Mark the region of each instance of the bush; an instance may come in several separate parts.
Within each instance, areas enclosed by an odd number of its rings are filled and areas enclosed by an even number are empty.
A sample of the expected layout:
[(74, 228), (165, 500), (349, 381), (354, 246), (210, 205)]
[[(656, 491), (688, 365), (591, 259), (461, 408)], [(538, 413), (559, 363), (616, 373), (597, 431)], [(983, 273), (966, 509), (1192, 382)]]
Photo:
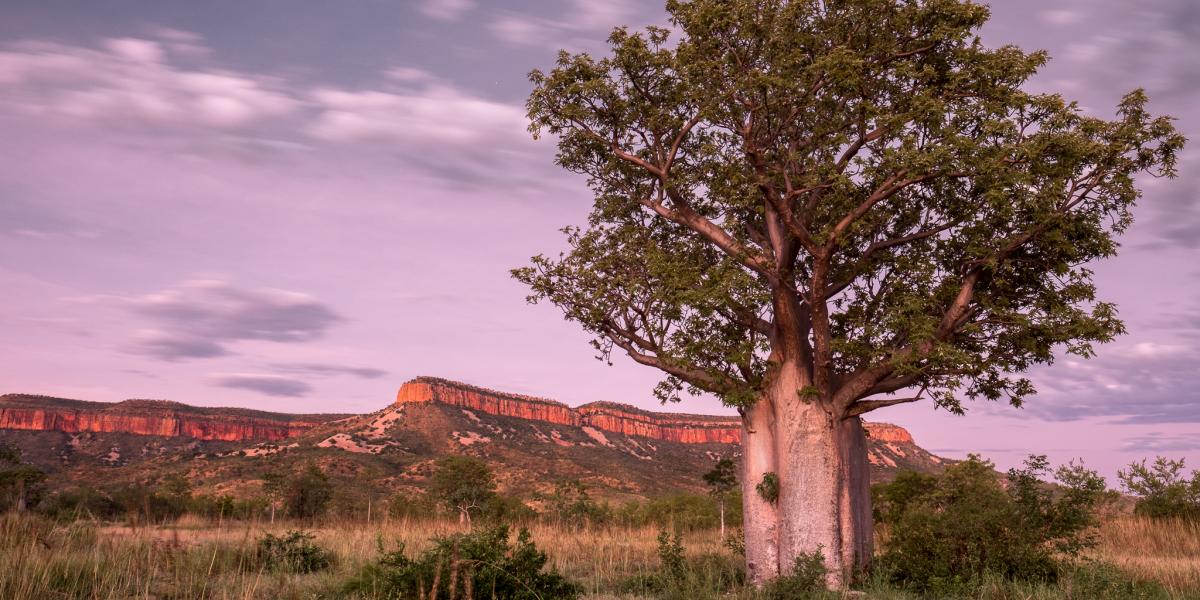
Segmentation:
[(881, 499), (880, 521), (891, 526), (891, 537), (879, 564), (894, 582), (937, 596), (952, 595), (977, 588), (987, 575), (1009, 580), (1054, 582), (1062, 566), (1061, 560), (1073, 558), (1092, 543), (1089, 533), (1094, 523), (1093, 510), (1105, 494), (1104, 481), (1095, 473), (1075, 464), (1061, 468), (1054, 474), (1060, 488), (1056, 491), (1039, 479), (1049, 470), (1044, 456), (1029, 457), (1024, 468), (1009, 471), (1005, 490), (990, 463), (972, 455), (968, 460), (950, 467), (939, 478), (905, 475), (891, 484), (880, 485), (874, 494)]
[(302, 531), (292, 530), (281, 536), (266, 534), (258, 540), (255, 550), (253, 564), (260, 568), (270, 571), (282, 571), (300, 573), (309, 573), (327, 569), (331, 564), (331, 554), (314, 543), (315, 535)]
[(823, 593), (826, 588), (826, 577), (828, 573), (823, 553), (820, 548), (810, 553), (802, 553), (796, 557), (791, 574), (777, 578), (764, 587), (763, 594), (765, 600), (791, 600), (811, 597)]
[(650, 595), (661, 600), (695, 600), (716, 595), (724, 595), (740, 588), (744, 583), (744, 573), (740, 560), (719, 554), (704, 554), (689, 558), (685, 554), (681, 536), (678, 532), (673, 536), (664, 530), (658, 536), (659, 569), (655, 572), (629, 578), (618, 586), (621, 592), (642, 595)]
[(517, 600), (547, 600), (574, 599), (581, 593), (577, 586), (553, 570), (545, 571), (547, 556), (533, 545), (528, 530), (521, 529), (514, 545), (509, 543), (509, 528), (502, 525), (469, 533), (433, 538), (433, 546), (415, 559), (408, 558), (402, 547), (392, 552), (385, 552), (376, 564), (369, 565), (344, 586), (343, 594), (368, 593), (398, 598), (438, 597), (453, 600), (464, 598), (499, 598)]
[(333, 494), (333, 488), (328, 477), (314, 464), (309, 464), (305, 469), (291, 477), (286, 484), (283, 494), (283, 502), (288, 514), (294, 518), (305, 519), (313, 519), (325, 513)]
[(1138, 463), (1131, 463), (1127, 470), (1120, 471), (1118, 475), (1125, 489), (1139, 498), (1135, 506), (1135, 513), (1153, 518), (1173, 518), (1200, 519), (1200, 471), (1193, 471), (1190, 480), (1184, 476), (1185, 459), (1169, 460), (1164, 457), (1157, 457), (1154, 463), (1148, 467), (1145, 460)]

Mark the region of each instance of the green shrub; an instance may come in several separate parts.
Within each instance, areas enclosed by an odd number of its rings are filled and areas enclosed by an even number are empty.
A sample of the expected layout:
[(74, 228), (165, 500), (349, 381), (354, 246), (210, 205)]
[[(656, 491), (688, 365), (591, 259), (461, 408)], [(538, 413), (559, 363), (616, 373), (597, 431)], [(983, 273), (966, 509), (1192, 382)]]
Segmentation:
[(968, 460), (948, 468), (940, 478), (906, 475), (874, 491), (879, 500), (881, 521), (891, 526), (891, 537), (879, 563), (892, 581), (937, 597), (954, 596), (979, 587), (985, 576), (1022, 581), (1055, 581), (1064, 561), (1076, 556), (1093, 542), (1089, 534), (1095, 522), (1093, 510), (1105, 494), (1104, 481), (1094, 472), (1074, 464), (1056, 470), (1057, 489), (1040, 480), (1049, 470), (1044, 456), (1029, 457), (1023, 469), (1010, 470), (1005, 489), (990, 463), (972, 455)]
[(1190, 479), (1184, 476), (1185, 459), (1171, 460), (1158, 456), (1152, 465), (1147, 466), (1146, 461), (1131, 463), (1126, 470), (1120, 471), (1118, 475), (1125, 489), (1139, 498), (1135, 506), (1135, 513), (1153, 518), (1173, 518), (1200, 519), (1200, 471), (1193, 471)]
[(658, 536), (659, 567), (657, 571), (628, 578), (618, 585), (618, 590), (624, 593), (652, 596), (661, 600), (697, 600), (702, 598), (723, 596), (744, 586), (744, 573), (741, 559), (719, 554), (704, 554), (687, 558), (680, 533), (672, 535), (664, 530)]
[(826, 577), (828, 573), (823, 553), (820, 548), (810, 553), (802, 553), (795, 558), (792, 572), (788, 575), (777, 578), (764, 587), (763, 592), (764, 600), (792, 600), (812, 597), (816, 595), (823, 594), (826, 588)]
[(375, 564), (369, 565), (343, 586), (343, 594), (369, 593), (386, 597), (403, 598), (437, 597), (452, 600), (464, 598), (498, 598), (516, 600), (546, 600), (575, 599), (580, 592), (577, 586), (553, 570), (545, 571), (547, 556), (533, 545), (528, 530), (521, 529), (514, 544), (510, 544), (508, 526), (497, 526), (468, 533), (433, 538), (433, 547), (412, 560), (405, 554), (403, 546), (392, 552), (385, 552)]
[(255, 548), (253, 565), (265, 570), (301, 573), (309, 573), (327, 569), (331, 564), (331, 556), (329, 552), (315, 544), (313, 535), (303, 531), (292, 530), (281, 536), (266, 534), (258, 540)]

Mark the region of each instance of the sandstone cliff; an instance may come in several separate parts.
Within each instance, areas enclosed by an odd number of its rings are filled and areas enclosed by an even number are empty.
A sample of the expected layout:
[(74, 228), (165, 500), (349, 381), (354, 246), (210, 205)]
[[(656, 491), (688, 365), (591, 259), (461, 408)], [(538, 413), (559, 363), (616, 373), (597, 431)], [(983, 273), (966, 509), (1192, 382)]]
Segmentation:
[[(402, 385), (397, 394), (396, 404), (421, 403), (439, 403), (490, 414), (576, 427), (590, 427), (597, 430), (666, 441), (696, 444), (734, 444), (740, 442), (741, 426), (738, 418), (731, 416), (710, 416), (653, 412), (622, 404), (603, 402), (585, 404), (574, 409), (557, 401), (497, 391), (433, 377), (419, 377)], [(901, 427), (884, 423), (866, 423), (868, 435), (877, 440), (898, 443), (912, 443), (911, 435)]]
[(0, 429), (38, 431), (55, 431), (67, 433), (122, 433), (166, 437), (184, 437), (202, 440), (237, 441), (277, 441), (296, 435), (322, 423), (341, 418), (346, 415), (292, 415), (231, 408), (202, 408), (172, 402), (151, 400), (129, 400), (117, 403), (90, 402), (41, 396), (11, 394), (0, 396)]

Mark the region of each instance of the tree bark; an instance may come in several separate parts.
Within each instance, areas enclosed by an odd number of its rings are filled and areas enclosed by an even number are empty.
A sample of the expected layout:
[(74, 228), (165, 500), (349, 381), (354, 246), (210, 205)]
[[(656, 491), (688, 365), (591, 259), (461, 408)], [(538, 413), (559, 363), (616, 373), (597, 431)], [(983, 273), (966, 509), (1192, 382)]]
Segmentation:
[(781, 573), (789, 573), (799, 555), (821, 551), (828, 569), (827, 584), (832, 590), (847, 587), (856, 575), (869, 565), (872, 547), (872, 523), (865, 434), (859, 418), (841, 419), (833, 416), (818, 402), (803, 402), (793, 393), (793, 400), (782, 408), (776, 434), (780, 469), (779, 511), (781, 516), (779, 555)]
[(763, 499), (756, 488), (767, 473), (776, 473), (775, 422), (773, 401), (764, 396), (743, 412), (743, 452), (741, 474), (744, 510), (744, 542), (748, 578), (755, 585), (760, 585), (779, 576), (779, 563), (778, 540), (779, 518), (776, 504)]
[[(868, 567), (872, 553), (872, 522), (865, 432), (859, 417), (840, 418), (817, 398), (801, 396), (810, 389), (803, 370), (786, 368), (779, 371), (755, 405), (744, 411), (742, 480), (747, 568), (750, 581), (757, 586), (792, 571), (798, 556), (821, 551), (828, 571), (827, 584), (832, 590), (848, 587), (856, 574)], [(779, 494), (775, 504), (763, 499), (757, 488), (766, 474), (774, 472), (779, 481)]]
[(718, 500), (719, 504), (720, 533), (721, 540), (724, 541), (726, 537), (725, 504), (725, 500), (723, 496)]

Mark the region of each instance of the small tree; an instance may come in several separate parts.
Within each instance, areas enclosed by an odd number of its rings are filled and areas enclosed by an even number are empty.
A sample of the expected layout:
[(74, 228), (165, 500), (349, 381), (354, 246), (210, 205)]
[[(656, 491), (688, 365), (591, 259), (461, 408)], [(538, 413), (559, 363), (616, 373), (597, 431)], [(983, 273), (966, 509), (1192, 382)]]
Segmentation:
[(18, 448), (5, 444), (0, 444), (0, 497), (6, 506), (17, 512), (23, 512), (34, 501), (41, 491), (41, 485), (46, 477), (45, 472), (35, 466), (23, 463), (21, 453)]
[(300, 472), (294, 475), (288, 482), (284, 497), (284, 503), (290, 515), (296, 518), (305, 519), (313, 519), (325, 512), (333, 494), (333, 488), (327, 476), (314, 464), (310, 463)]
[(1118, 476), (1124, 488), (1138, 497), (1135, 507), (1135, 513), (1155, 518), (1200, 518), (1200, 471), (1193, 471), (1190, 480), (1184, 475), (1185, 459), (1171, 460), (1161, 456), (1156, 458), (1154, 464), (1147, 466), (1147, 460), (1131, 463), (1126, 470), (1119, 471)]
[(460, 523), (471, 525), (473, 512), (477, 512), (495, 493), (496, 486), (491, 472), (487, 465), (478, 459), (464, 456), (447, 456), (437, 461), (436, 470), (431, 480), (429, 491), (450, 509), (459, 511)]
[(263, 481), (262, 485), (263, 493), (268, 503), (270, 512), (270, 523), (275, 523), (276, 510), (285, 495), (286, 485), (287, 481), (284, 475), (276, 470), (265, 474), (261, 477)]
[(729, 494), (737, 488), (738, 482), (735, 463), (731, 459), (723, 458), (717, 461), (713, 469), (703, 475), (703, 479), (718, 504), (720, 519), (720, 539), (726, 539), (726, 522), (725, 518), (726, 501)]

